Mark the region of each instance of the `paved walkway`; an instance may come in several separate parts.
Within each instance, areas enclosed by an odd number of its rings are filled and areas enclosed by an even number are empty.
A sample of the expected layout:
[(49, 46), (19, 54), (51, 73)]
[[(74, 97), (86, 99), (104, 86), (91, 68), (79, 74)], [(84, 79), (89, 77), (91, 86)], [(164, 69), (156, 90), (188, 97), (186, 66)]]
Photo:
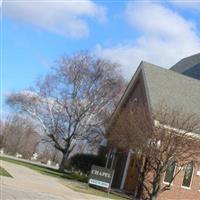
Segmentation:
[(1, 157), (10, 158), (14, 160), (20, 161), (24, 161), (22, 162), (33, 164), (39, 166), (46, 167), (54, 169), (58, 169), (58, 167), (52, 165), (48, 165), (40, 162), (38, 161), (33, 161), (21, 158), (17, 158), (17, 157), (5, 154), (0, 154)]
[(46, 193), (39, 192), (25, 191), (21, 190), (21, 189), (8, 186), (3, 185), (1, 188), (1, 194), (0, 199), (3, 200), (64, 200), (64, 198), (57, 196)]
[(1, 166), (7, 170), (14, 178), (4, 177), (0, 176), (0, 199), (3, 200), (60, 200), (105, 200), (105, 198), (92, 195), (76, 192), (61, 184), (57, 178), (47, 176), (39, 173), (30, 169), (29, 168), (3, 161), (0, 161)]

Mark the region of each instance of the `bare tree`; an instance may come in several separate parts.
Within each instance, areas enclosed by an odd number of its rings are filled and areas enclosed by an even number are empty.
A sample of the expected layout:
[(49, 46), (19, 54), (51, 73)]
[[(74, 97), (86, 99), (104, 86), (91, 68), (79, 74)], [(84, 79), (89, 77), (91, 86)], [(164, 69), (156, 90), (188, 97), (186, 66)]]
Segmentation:
[(47, 163), (49, 159), (53, 164), (55, 164), (59, 163), (62, 157), (61, 152), (54, 147), (51, 143), (47, 142), (46, 143), (46, 138), (42, 138), (42, 139), (38, 145), (37, 148), (36, 152), (38, 153), (38, 160), (42, 162), (43, 163)]
[(0, 149), (3, 148), (3, 140), (4, 138), (2, 137), (4, 136), (0, 134)]
[(49, 137), (50, 141), (54, 144), (55, 148), (62, 152), (63, 158), (60, 164), (60, 170), (63, 171), (65, 162), (76, 145), (76, 140), (86, 140), (91, 141), (95, 138), (102, 138), (104, 129), (104, 125), (109, 115), (112, 111), (121, 93), (122, 87), (124, 83), (123, 79), (120, 75), (117, 65), (105, 60), (99, 59), (86, 53), (80, 53), (70, 57), (63, 57), (57, 61), (56, 65), (52, 71), (43, 79), (38, 82), (34, 90), (31, 91), (12, 94), (7, 98), (7, 102), (11, 107), (27, 114), (37, 120), (43, 128), (45, 134)]
[[(171, 109), (164, 104), (162, 104), (155, 110), (151, 114), (145, 105), (136, 105), (138, 106), (129, 105), (117, 115), (109, 129), (108, 136), (110, 143), (119, 148), (126, 150), (130, 149), (134, 150), (137, 161), (136, 165), (138, 173), (138, 182), (136, 194), (136, 198), (141, 198), (155, 200), (159, 193), (169, 190), (172, 182), (179, 173), (183, 167), (192, 162), (194, 165), (200, 163), (199, 157), (200, 149), (200, 122), (198, 117), (194, 114), (184, 113), (183, 109)], [(168, 185), (162, 185), (163, 177), (169, 165), (169, 161), (177, 166), (176, 171), (170, 180)]]
[(3, 127), (3, 123), (0, 119), (0, 150), (3, 146), (3, 137), (2, 133)]
[(2, 145), (5, 151), (10, 154), (15, 155), (17, 152), (23, 155), (24, 158), (30, 158), (35, 151), (39, 140), (40, 140), (40, 137), (36, 131), (34, 126), (30, 121), (30, 120), (22, 118), (16, 115), (12, 116), (9, 116), (4, 123), (4, 128), (3, 126), (2, 132), (3, 140)]

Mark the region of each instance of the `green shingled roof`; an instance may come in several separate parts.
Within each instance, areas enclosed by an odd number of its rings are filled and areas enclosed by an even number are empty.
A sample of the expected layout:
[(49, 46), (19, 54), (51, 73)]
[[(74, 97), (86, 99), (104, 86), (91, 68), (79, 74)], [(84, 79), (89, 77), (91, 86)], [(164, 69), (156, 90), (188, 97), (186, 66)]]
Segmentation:
[(184, 58), (177, 63), (173, 66), (172, 66), (170, 70), (176, 71), (177, 72), (182, 73), (186, 71), (199, 64), (200, 64), (200, 53)]
[(142, 62), (141, 67), (144, 76), (145, 84), (147, 92), (148, 101), (151, 107), (154, 109), (161, 103), (163, 102), (172, 109), (177, 108), (183, 109), (187, 113), (192, 113), (197, 114), (200, 118), (200, 81), (186, 76), (175, 72), (171, 70), (168, 70), (152, 64), (146, 62)]

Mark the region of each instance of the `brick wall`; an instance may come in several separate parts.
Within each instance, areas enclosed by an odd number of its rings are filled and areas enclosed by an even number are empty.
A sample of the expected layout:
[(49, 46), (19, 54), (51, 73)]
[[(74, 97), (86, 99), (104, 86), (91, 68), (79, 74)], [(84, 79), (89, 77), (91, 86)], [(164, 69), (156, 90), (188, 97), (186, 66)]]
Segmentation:
[(194, 170), (190, 189), (186, 189), (181, 187), (183, 180), (184, 174), (184, 170), (181, 171), (178, 175), (173, 182), (173, 185), (172, 185), (170, 190), (164, 192), (159, 195), (158, 200), (200, 200), (200, 176), (197, 175), (197, 171), (199, 170), (200, 172), (200, 168), (195, 168)]

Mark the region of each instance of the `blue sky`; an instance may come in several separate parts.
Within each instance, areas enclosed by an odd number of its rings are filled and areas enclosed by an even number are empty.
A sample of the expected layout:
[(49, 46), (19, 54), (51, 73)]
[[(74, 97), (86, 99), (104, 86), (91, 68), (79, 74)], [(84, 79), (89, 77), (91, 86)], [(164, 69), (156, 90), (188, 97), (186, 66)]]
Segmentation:
[(1, 95), (3, 101), (6, 94), (11, 92), (25, 89), (32, 85), (37, 77), (48, 72), (54, 61), (64, 54), (69, 54), (81, 50), (88, 50), (96, 54), (100, 57), (108, 59), (120, 63), (123, 75), (128, 79), (133, 75), (140, 61), (145, 60), (164, 67), (168, 68), (177, 62), (181, 58), (200, 52), (200, 1), (168, 1), (164, 3), (157, 1), (92, 1), (88, 0), (76, 1), (55, 1), (51, 0), (47, 1), (38, 0), (34, 1), (28, 0), (24, 1), (4, 0), (1, 7), (2, 15), (2, 39), (1, 43), (2, 55), (2, 88)]

